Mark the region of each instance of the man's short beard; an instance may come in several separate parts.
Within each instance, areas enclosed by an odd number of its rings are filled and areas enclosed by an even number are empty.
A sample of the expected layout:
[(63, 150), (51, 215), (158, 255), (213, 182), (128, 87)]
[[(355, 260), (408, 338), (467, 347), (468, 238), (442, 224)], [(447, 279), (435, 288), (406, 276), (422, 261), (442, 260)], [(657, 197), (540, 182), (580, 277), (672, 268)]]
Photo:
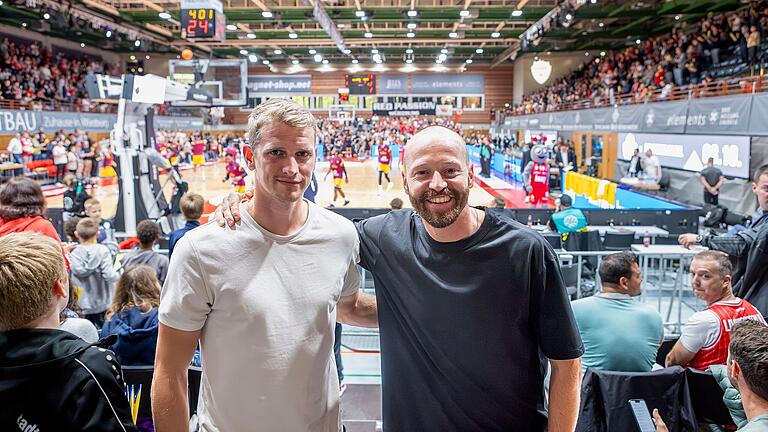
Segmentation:
[[(468, 199), (469, 191), (458, 192), (448, 188), (440, 192), (436, 192), (430, 189), (417, 198), (410, 194), (408, 195), (412, 206), (425, 222), (436, 228), (444, 228), (454, 223), (468, 203)], [(453, 198), (454, 204), (452, 208), (445, 212), (440, 214), (436, 214), (427, 209), (427, 199), (438, 195), (447, 195)]]

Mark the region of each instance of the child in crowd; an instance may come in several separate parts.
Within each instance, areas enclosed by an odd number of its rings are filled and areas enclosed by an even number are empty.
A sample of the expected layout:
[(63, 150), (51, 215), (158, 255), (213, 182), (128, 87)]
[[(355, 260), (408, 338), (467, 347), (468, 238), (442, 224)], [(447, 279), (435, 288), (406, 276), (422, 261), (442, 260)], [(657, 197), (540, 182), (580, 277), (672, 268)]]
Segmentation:
[(72, 277), (73, 282), (82, 289), (82, 296), (80, 300), (80, 305), (86, 319), (90, 319), (99, 329), (103, 323), (105, 312), (111, 303), (114, 292), (114, 282), (118, 280), (119, 276), (113, 268), (113, 258), (108, 248), (97, 243), (96, 238), (98, 234), (98, 225), (90, 218), (83, 218), (76, 226), (75, 234), (80, 243), (70, 254)]
[(155, 243), (160, 239), (161, 235), (160, 225), (150, 220), (143, 220), (136, 226), (137, 236), (140, 243), (139, 249), (133, 251), (126, 256), (122, 262), (123, 267), (127, 269), (131, 266), (141, 264), (147, 265), (155, 270), (157, 277), (161, 284), (164, 283), (168, 270), (169, 260), (167, 256), (159, 254), (153, 250)]
[(183, 214), (186, 220), (185, 226), (170, 233), (169, 238), (169, 252), (168, 257), (171, 258), (175, 244), (189, 231), (201, 225), (199, 220), (204, 210), (204, 206), (205, 202), (203, 197), (197, 193), (189, 192), (182, 197), (180, 201), (180, 206)]
[(85, 216), (92, 219), (96, 223), (98, 227), (98, 231), (97, 242), (100, 243), (107, 239), (107, 234), (106, 230), (103, 225), (104, 221), (102, 220), (101, 215), (102, 207), (100, 201), (94, 198), (90, 198), (84, 202), (84, 208)]
[(117, 335), (117, 340), (111, 347), (122, 365), (153, 365), (154, 361), (158, 332), (158, 310), (160, 299), (160, 288), (154, 268), (144, 265), (136, 265), (127, 268), (118, 282), (113, 302), (107, 312), (105, 322), (101, 332), (101, 336)]
[(59, 329), (60, 315), (69, 300), (69, 285), (64, 258), (56, 241), (37, 233), (23, 232), (0, 237), (0, 363), (0, 400), (3, 406), (0, 410), (0, 431), (63, 431), (86, 430), (96, 432), (119, 431), (136, 431), (125, 392), (120, 365), (112, 352), (86, 342), (71, 333)]

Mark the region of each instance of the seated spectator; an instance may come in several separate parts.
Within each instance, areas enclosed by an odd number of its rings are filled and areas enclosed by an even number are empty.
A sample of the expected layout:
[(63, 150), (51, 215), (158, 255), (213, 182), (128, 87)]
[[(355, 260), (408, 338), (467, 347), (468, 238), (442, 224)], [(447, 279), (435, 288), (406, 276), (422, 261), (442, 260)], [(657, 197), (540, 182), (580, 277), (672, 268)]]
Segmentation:
[(104, 221), (101, 217), (101, 213), (102, 209), (100, 201), (94, 198), (90, 198), (84, 202), (84, 212), (86, 217), (93, 219), (96, 223), (98, 227), (98, 231), (97, 242), (100, 243), (107, 239), (107, 233), (104, 227)]
[[(39, 184), (29, 178), (17, 177), (11, 179), (0, 192), (0, 236), (11, 233), (28, 231), (41, 233), (55, 240), (61, 245), (61, 241), (52, 223), (44, 217), (46, 209), (46, 202)], [(65, 255), (65, 260), (69, 266), (64, 249), (61, 250)]]
[(107, 312), (105, 322), (101, 332), (102, 337), (117, 335), (117, 341), (111, 346), (121, 365), (153, 365), (154, 361), (158, 332), (158, 308), (160, 300), (160, 287), (154, 269), (145, 265), (136, 265), (127, 268), (119, 280), (113, 302)]
[(642, 277), (636, 258), (631, 252), (620, 252), (604, 257), (598, 270), (603, 289), (593, 296), (580, 299), (571, 303), (585, 349), (582, 359), (582, 369), (592, 368), (598, 370), (632, 372), (650, 372), (655, 361), (656, 355), (663, 338), (664, 332), (661, 316), (655, 309), (638, 301), (636, 297), (641, 294)]
[(168, 259), (171, 257), (176, 243), (189, 231), (201, 225), (199, 220), (204, 210), (205, 199), (200, 195), (195, 193), (189, 192), (182, 197), (179, 204), (186, 221), (185, 226), (170, 233), (169, 238), (169, 250)]
[(666, 367), (677, 365), (706, 371), (707, 366), (726, 363), (731, 327), (737, 322), (750, 319), (765, 323), (761, 314), (748, 302), (735, 296), (732, 291), (731, 283), (732, 277), (732, 265), (727, 255), (717, 251), (705, 251), (695, 255), (690, 266), (692, 287), (696, 296), (707, 303), (707, 308), (692, 315), (682, 329), (680, 338), (666, 357)]
[(26, 232), (0, 236), (0, 347), (0, 400), (3, 406), (0, 410), (0, 423), (2, 430), (41, 431), (136, 431), (120, 373), (120, 365), (110, 352), (88, 343), (70, 333), (59, 329), (60, 314), (68, 302), (69, 288), (66, 266), (59, 245), (52, 239), (38, 233)]
[(72, 279), (76, 286), (81, 288), (80, 305), (85, 318), (91, 321), (99, 328), (103, 325), (105, 312), (111, 303), (114, 293), (114, 282), (118, 280), (119, 276), (113, 268), (113, 259), (111, 253), (107, 247), (96, 242), (96, 237), (98, 233), (98, 227), (92, 218), (83, 218), (76, 226), (75, 234), (79, 242), (70, 254)]
[(79, 306), (77, 305), (80, 289), (75, 287), (70, 276), (69, 283), (69, 300), (65, 308), (60, 315), (60, 329), (76, 335), (88, 343), (96, 343), (99, 339), (99, 333), (94, 324), (90, 321), (79, 316)]
[[(728, 351), (728, 377), (731, 382), (739, 391), (741, 400), (748, 423), (740, 428), (738, 432), (763, 432), (768, 430), (768, 327), (753, 320), (747, 320), (734, 324), (731, 334), (731, 339)], [(654, 409), (653, 417), (657, 432), (669, 432), (657, 409)]]
[(161, 235), (160, 226), (156, 223), (150, 220), (142, 220), (137, 226), (137, 237), (139, 241), (139, 248), (126, 255), (122, 262), (123, 267), (127, 268), (134, 265), (142, 264), (147, 265), (155, 270), (159, 281), (163, 284), (167, 274), (169, 262), (168, 257), (153, 250), (155, 243), (159, 240)]
[(588, 230), (586, 217), (583, 212), (579, 209), (572, 208), (572, 198), (568, 195), (563, 195), (560, 199), (560, 210), (553, 214), (547, 224), (551, 230), (563, 234)]

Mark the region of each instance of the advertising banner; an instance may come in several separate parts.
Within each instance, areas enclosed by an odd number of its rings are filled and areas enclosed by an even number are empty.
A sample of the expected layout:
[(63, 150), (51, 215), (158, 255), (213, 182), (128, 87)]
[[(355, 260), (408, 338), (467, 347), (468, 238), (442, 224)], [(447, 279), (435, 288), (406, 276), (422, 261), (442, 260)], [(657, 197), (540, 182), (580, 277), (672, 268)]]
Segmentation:
[(706, 165), (707, 161), (710, 157), (714, 159), (714, 166), (722, 171), (725, 176), (749, 178), (750, 162), (750, 138), (746, 136), (706, 135), (691, 135), (628, 133), (619, 133), (619, 158), (623, 160), (631, 159), (635, 147), (642, 153), (649, 149), (657, 156), (662, 166), (696, 172), (700, 172)]

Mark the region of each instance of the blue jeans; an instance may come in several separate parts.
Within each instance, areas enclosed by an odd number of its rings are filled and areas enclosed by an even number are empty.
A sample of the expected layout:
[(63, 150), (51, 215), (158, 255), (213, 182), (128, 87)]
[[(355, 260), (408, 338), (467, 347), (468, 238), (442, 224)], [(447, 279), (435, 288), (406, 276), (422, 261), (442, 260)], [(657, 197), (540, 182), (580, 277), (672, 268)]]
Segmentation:
[[(23, 165), (24, 164), (22, 154), (18, 154), (14, 153), (13, 155), (12, 153), (14, 163)], [(18, 176), (23, 175), (23, 168), (19, 169), (14, 170), (14, 176)]]

